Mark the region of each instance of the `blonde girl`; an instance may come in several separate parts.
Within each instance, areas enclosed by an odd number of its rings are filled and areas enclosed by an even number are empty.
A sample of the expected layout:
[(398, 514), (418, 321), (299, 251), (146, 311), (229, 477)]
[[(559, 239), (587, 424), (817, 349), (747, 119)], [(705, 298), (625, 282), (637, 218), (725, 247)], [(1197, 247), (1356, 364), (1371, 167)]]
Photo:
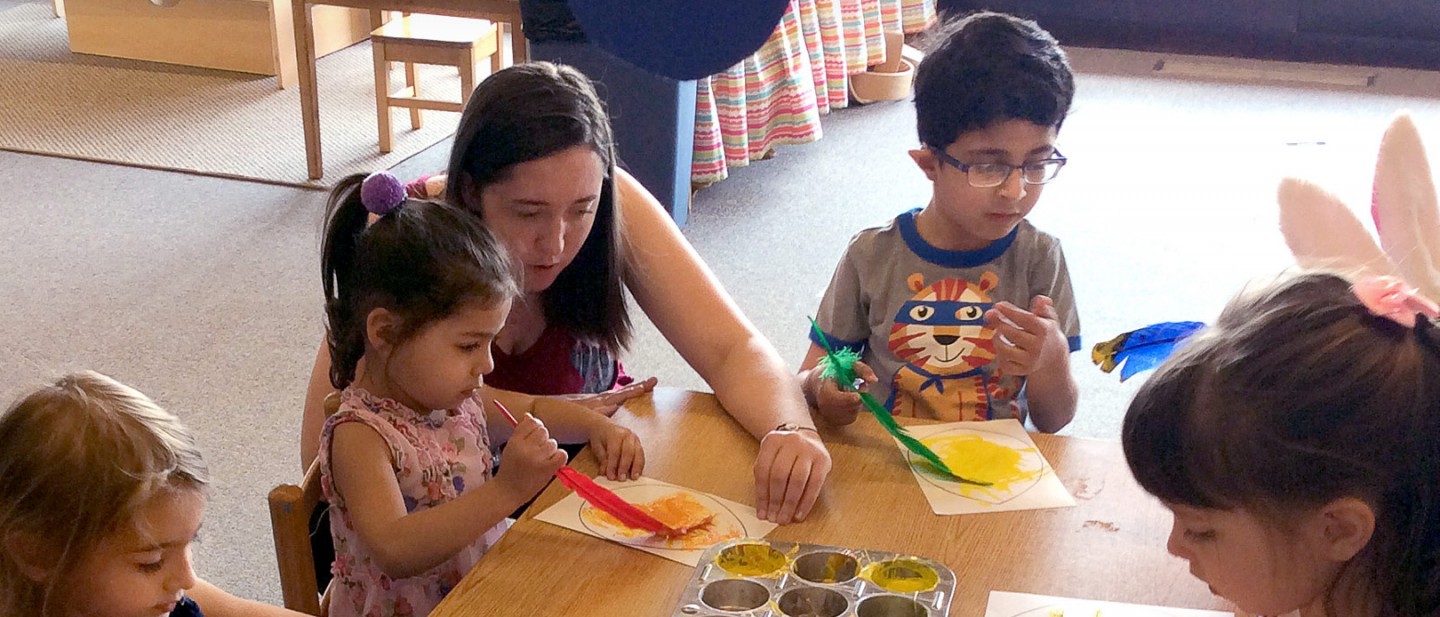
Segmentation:
[(234, 616), (297, 617), (301, 614), (237, 598), (195, 577), (190, 554), (203, 517), (209, 473), (191, 434), (177, 419), (141, 393), (98, 373), (85, 372), (69, 375), (18, 400), (0, 419), (0, 615), (45, 617), (75, 617), (93, 615), (120, 617), (198, 616), (223, 617)]

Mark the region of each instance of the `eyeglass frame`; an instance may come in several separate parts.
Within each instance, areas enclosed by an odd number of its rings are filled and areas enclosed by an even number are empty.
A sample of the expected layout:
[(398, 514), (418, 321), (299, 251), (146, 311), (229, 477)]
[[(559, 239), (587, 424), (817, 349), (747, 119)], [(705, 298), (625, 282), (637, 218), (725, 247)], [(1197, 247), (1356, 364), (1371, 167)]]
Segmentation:
[[(1029, 185), (1043, 185), (1055, 179), (1060, 171), (1068, 163), (1068, 159), (1055, 148), (1051, 157), (1017, 166), (1004, 163), (987, 163), (967, 164), (962, 162), (941, 148), (934, 146), (927, 146), (942, 162), (965, 173), (968, 183), (975, 188), (992, 188), (1004, 185), (1016, 170), (1021, 170), (1020, 176), (1023, 183)], [(971, 168), (982, 165), (989, 165), (1008, 168), (1003, 178), (996, 184), (983, 186), (975, 184), (970, 175)], [(1043, 182), (1031, 182), (1025, 176), (1024, 171), (1027, 167), (1056, 161), (1060, 163), (1053, 176)]]

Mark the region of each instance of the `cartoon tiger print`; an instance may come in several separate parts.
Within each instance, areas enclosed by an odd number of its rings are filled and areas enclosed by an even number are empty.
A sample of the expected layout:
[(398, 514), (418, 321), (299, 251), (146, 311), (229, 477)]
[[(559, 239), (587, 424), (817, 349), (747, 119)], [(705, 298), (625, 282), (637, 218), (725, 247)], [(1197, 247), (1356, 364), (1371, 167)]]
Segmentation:
[(948, 421), (991, 419), (990, 400), (992, 394), (1008, 394), (1009, 388), (1000, 388), (988, 383), (984, 368), (995, 358), (994, 331), (983, 322), (983, 315), (994, 304), (988, 292), (996, 287), (1000, 277), (987, 270), (976, 282), (952, 278), (939, 280), (927, 286), (921, 273), (912, 274), (906, 281), (915, 295), (896, 312), (888, 342), (890, 350), (904, 363), (893, 376), (892, 412), (897, 415), (923, 417)]

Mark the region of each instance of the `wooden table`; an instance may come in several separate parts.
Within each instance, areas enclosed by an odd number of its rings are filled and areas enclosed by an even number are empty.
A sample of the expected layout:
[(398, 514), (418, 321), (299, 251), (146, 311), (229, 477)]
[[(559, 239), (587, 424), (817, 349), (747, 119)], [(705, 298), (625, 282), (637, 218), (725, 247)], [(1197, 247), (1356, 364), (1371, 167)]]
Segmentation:
[(292, 5), (299, 79), (299, 88), (306, 148), (308, 173), (311, 180), (323, 177), (323, 163), (320, 132), (316, 69), (315, 38), (310, 7), (314, 5), (326, 5), (365, 9), (375, 13), (382, 11), (394, 11), (446, 15), (486, 19), (509, 25), (513, 51), (512, 62), (518, 63), (528, 60), (526, 41), (522, 31), (519, 0), (293, 0)]
[[(806, 522), (779, 527), (767, 537), (778, 540), (854, 547), (914, 554), (937, 559), (956, 571), (958, 582), (950, 616), (981, 617), (991, 589), (1188, 608), (1233, 610), (1188, 573), (1186, 562), (1165, 553), (1171, 516), (1133, 482), (1118, 443), (1035, 434), (1033, 438), (1079, 504), (1074, 508), (943, 517), (934, 515), (894, 443), (873, 420), (865, 418), (851, 426), (822, 433), (836, 463), (818, 506)], [(531, 517), (569, 493), (558, 483), (552, 483), (533, 506), (433, 613), (435, 617), (507, 615), (670, 616), (694, 569), (662, 558), (535, 520)], [(647, 476), (702, 490), (746, 504), (754, 504), (752, 466), (758, 444), (724, 413), (712, 395), (660, 388), (649, 399), (631, 400), (616, 418), (639, 435), (646, 448)], [(598, 466), (588, 450), (577, 458), (574, 467), (593, 476)]]

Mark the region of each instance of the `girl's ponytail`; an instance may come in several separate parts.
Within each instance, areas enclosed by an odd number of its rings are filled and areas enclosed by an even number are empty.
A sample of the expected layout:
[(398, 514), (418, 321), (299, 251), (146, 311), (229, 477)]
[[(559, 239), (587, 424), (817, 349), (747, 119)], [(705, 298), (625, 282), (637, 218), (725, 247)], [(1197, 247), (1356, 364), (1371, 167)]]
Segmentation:
[(323, 234), (322, 261), (322, 272), (327, 322), (326, 340), (331, 362), (330, 381), (335, 388), (345, 388), (354, 378), (356, 366), (364, 352), (364, 324), (357, 322), (356, 297), (354, 288), (357, 246), (368, 222), (369, 214), (360, 196), (365, 174), (354, 174), (342, 179), (333, 189), (327, 205), (326, 221)]
[(1397, 508), (1405, 507), (1413, 513), (1407, 520), (1407, 528), (1389, 540), (1393, 554), (1401, 556), (1393, 566), (1377, 568), (1377, 578), (1395, 600), (1387, 609), (1397, 614), (1435, 616), (1440, 615), (1440, 472), (1435, 471), (1440, 467), (1440, 327), (1421, 314), (1417, 319), (1414, 332), (1420, 343), (1423, 365), (1421, 395), (1413, 419), (1418, 421), (1410, 427), (1410, 433), (1418, 442), (1409, 472), (1391, 497)]

